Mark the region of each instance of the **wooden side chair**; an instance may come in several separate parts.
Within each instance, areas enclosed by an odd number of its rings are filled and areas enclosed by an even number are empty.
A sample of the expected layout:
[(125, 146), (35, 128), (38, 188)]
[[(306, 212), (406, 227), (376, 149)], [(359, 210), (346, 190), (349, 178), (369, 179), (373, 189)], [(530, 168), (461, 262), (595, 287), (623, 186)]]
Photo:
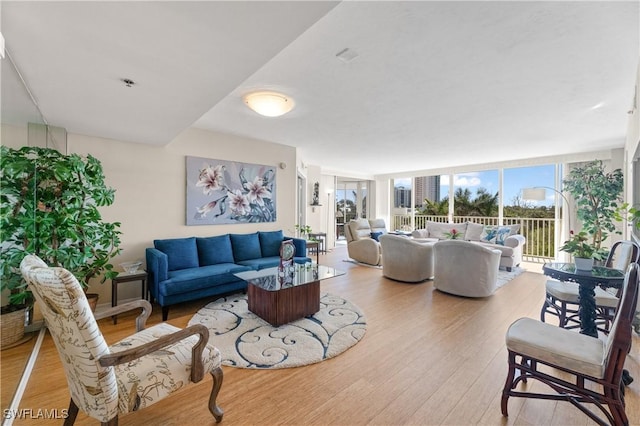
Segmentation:
[[(602, 340), (527, 318), (521, 318), (512, 323), (506, 334), (506, 343), (508, 351), (508, 373), (502, 396), (501, 407), (503, 416), (508, 416), (507, 406), (509, 396), (566, 401), (571, 403), (600, 425), (628, 425), (622, 384), (623, 366), (632, 341), (631, 330), (631, 322), (635, 312), (638, 295), (638, 263), (633, 263), (628, 268), (619, 305), (609, 335)], [(555, 393), (539, 393), (515, 390), (520, 382), (526, 383), (529, 378), (538, 380), (551, 388)], [(605, 415), (606, 421), (595, 411), (596, 407)], [(593, 404), (593, 410), (586, 404)]]
[[(570, 329), (580, 328), (579, 313), (579, 284), (571, 282), (563, 282), (549, 279), (546, 283), (546, 296), (541, 309), (540, 320), (545, 323), (546, 315), (558, 316), (559, 327)], [(621, 288), (614, 292), (596, 286), (595, 290), (596, 310), (596, 320), (599, 330), (606, 334), (609, 330), (621, 292)], [(640, 262), (640, 248), (635, 242), (625, 240), (614, 243), (606, 261), (605, 266), (625, 271), (630, 263)]]
[[(145, 322), (152, 310), (149, 302), (142, 300), (117, 306), (94, 317), (82, 288), (75, 277), (66, 269), (48, 266), (36, 256), (27, 255), (21, 263), (21, 272), (41, 309), (60, 356), (64, 368), (71, 398), (66, 426), (74, 423), (79, 410), (106, 425), (117, 425), (119, 415), (143, 409), (192, 383), (201, 381), (206, 371), (213, 376), (213, 386), (207, 406), (217, 422), (222, 421), (223, 413), (215, 402), (222, 383), (221, 355), (217, 348), (207, 344), (209, 332), (202, 324), (180, 329), (164, 323), (145, 329)], [(142, 308), (142, 313), (137, 319), (138, 332), (111, 346), (107, 345), (95, 319), (106, 318), (133, 308)]]

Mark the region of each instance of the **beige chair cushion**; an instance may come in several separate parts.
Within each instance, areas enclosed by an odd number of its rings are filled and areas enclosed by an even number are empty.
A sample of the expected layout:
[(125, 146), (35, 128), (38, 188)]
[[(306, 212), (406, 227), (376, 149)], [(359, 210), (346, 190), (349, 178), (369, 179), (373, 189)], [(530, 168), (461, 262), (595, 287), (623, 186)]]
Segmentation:
[[(562, 282), (554, 280), (548, 280), (545, 285), (547, 294), (551, 295), (557, 299), (564, 301), (568, 303), (579, 304), (579, 285), (572, 282)], [(599, 287), (595, 287), (595, 298), (597, 306), (613, 308), (617, 307), (619, 300), (615, 295), (610, 292)]]
[(371, 228), (367, 219), (356, 219), (350, 221), (347, 225), (354, 241), (357, 241), (362, 239), (371, 238)]
[[(124, 413), (135, 411), (149, 406), (174, 392), (191, 383), (191, 370), (192, 348), (198, 341), (198, 336), (194, 335), (147, 355), (127, 363), (114, 366), (117, 381), (119, 412)], [(156, 340), (162, 336), (171, 334), (181, 330), (167, 323), (161, 323), (128, 337), (113, 345), (109, 349), (113, 353), (139, 346), (145, 343)], [(205, 372), (209, 372), (221, 365), (221, 355), (217, 348), (207, 344), (202, 356)]]
[(387, 233), (386, 225), (384, 219), (370, 219), (368, 220), (369, 224), (371, 233), (372, 232), (378, 232)]
[(509, 328), (506, 335), (506, 345), (509, 350), (528, 356), (596, 378), (603, 378), (605, 367), (605, 346), (603, 341), (598, 339), (529, 318), (521, 318), (513, 323)]

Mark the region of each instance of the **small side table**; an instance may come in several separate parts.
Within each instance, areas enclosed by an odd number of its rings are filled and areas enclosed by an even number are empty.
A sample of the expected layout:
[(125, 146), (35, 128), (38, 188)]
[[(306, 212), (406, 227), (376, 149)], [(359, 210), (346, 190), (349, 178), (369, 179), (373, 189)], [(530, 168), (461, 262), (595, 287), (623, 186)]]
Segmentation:
[(319, 242), (317, 241), (313, 241), (307, 240), (306, 243), (307, 250), (312, 252), (315, 250), (317, 261), (316, 263), (319, 264)]
[(322, 232), (318, 232), (320, 233), (313, 233), (309, 234), (309, 238), (313, 238), (319, 242), (319, 248), (320, 252), (325, 253), (326, 253), (326, 246), (325, 242), (326, 238), (326, 233)]
[[(130, 273), (123, 272), (118, 274), (119, 275), (111, 280), (112, 284), (112, 295), (111, 306), (113, 307), (117, 306), (117, 293), (118, 285), (121, 283), (136, 281), (141, 281), (141, 298), (146, 300), (146, 286), (147, 276), (148, 276), (146, 271), (138, 271), (140, 272)], [(113, 315), (113, 323), (117, 325), (117, 315)]]

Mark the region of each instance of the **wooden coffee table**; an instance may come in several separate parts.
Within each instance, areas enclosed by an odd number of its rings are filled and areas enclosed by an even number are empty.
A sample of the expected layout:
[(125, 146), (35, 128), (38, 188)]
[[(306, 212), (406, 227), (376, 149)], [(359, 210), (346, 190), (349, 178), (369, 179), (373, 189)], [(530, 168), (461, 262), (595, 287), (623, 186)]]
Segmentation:
[(279, 326), (316, 313), (320, 308), (320, 280), (342, 275), (345, 273), (326, 266), (309, 263), (295, 265), (291, 283), (281, 284), (277, 267), (254, 271), (247, 271), (233, 274), (248, 282), (247, 294), (249, 310), (274, 326)]

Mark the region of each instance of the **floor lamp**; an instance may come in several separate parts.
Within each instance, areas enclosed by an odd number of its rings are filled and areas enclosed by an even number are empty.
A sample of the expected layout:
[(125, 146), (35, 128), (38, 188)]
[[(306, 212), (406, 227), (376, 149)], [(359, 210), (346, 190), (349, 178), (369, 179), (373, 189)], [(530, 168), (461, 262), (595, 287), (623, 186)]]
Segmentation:
[[(553, 191), (558, 194), (563, 198), (566, 203), (567, 207), (566, 213), (563, 208), (563, 220), (566, 214), (568, 226), (569, 231), (572, 229), (571, 224), (571, 220), (570, 205), (568, 200), (564, 194), (560, 191), (552, 187), (538, 186), (539, 187), (523, 188), (522, 191), (522, 198), (525, 200), (538, 201), (542, 201), (546, 199), (546, 190), (548, 189)], [(569, 233), (565, 237), (566, 239), (570, 238)], [(559, 241), (555, 241), (558, 248), (559, 246)], [(564, 234), (564, 225), (562, 228)]]

